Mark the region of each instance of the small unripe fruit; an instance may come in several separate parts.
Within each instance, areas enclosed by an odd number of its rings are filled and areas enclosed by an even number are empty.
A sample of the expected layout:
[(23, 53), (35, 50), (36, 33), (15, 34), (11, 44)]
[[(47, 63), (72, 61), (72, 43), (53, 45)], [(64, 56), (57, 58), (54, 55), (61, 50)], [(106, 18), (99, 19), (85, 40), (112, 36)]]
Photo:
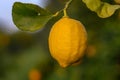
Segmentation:
[(42, 77), (40, 72), (38, 70), (34, 69), (30, 70), (29, 74), (28, 77), (29, 75), (29, 80), (41, 80), (41, 76)]

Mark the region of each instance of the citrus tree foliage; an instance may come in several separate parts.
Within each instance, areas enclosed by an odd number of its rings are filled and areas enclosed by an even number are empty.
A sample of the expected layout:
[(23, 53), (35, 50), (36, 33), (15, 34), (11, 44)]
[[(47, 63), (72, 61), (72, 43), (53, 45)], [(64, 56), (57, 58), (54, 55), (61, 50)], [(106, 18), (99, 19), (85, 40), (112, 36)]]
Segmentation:
[(110, 17), (113, 13), (114, 14), (115, 11), (120, 8), (120, 5), (112, 5), (106, 2), (102, 2), (101, 0), (82, 0), (87, 6), (90, 10), (96, 12), (99, 17), (104, 18)]
[[(52, 18), (53, 18), (53, 14), (52, 14), (48, 11), (44, 9), (37, 5), (28, 3), (15, 2), (13, 6), (12, 13), (13, 21), (18, 28), (24, 31), (35, 31), (40, 29), (45, 26), (46, 23)], [(113, 5), (106, 2), (102, 2), (101, 0), (82, 0), (90, 10), (96, 12), (99, 17), (101, 18), (105, 18), (109, 17), (114, 14), (115, 11), (120, 8), (120, 5)], [(64, 6), (68, 6), (67, 4)], [(71, 1), (73, 0), (69, 0)]]
[(48, 21), (49, 20), (52, 18), (52, 14), (46, 10), (45, 10), (42, 8), (34, 4), (23, 3), (19, 2), (15, 2), (15, 4), (13, 6), (12, 14), (14, 23), (15, 23), (18, 28), (22, 30), (29, 31), (34, 31), (39, 29), (43, 27), (44, 27), (44, 26)]

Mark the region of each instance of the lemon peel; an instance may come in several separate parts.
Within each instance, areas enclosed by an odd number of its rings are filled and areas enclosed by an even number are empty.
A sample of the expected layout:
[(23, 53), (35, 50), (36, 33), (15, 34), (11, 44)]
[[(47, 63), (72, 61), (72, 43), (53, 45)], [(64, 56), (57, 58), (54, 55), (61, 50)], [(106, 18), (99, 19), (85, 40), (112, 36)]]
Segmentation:
[(72, 19), (68, 17), (63, 17), (59, 20), (53, 25), (49, 35), (49, 41), (48, 39), (49, 45), (49, 47), (51, 55), (55, 60), (57, 60), (61, 67), (68, 67), (68, 66), (73, 64), (77, 62), (83, 57), (85, 49), (86, 49), (87, 37), (87, 33), (83, 25), (80, 21), (73, 19)]

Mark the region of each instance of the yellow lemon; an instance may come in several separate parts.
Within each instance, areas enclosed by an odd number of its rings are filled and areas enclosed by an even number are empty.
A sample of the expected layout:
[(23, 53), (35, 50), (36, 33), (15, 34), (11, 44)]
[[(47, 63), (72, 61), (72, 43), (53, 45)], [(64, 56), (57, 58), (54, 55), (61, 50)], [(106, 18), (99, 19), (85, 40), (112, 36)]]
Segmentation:
[(72, 19), (68, 17), (64, 17), (62, 18), (54, 24), (50, 32), (49, 39), (49, 46), (50, 52), (53, 58), (57, 60), (59, 64), (63, 67), (66, 67), (77, 62), (83, 57), (85, 49), (86, 49), (87, 35), (86, 31), (84, 27), (81, 23), (80, 21), (73, 19)]

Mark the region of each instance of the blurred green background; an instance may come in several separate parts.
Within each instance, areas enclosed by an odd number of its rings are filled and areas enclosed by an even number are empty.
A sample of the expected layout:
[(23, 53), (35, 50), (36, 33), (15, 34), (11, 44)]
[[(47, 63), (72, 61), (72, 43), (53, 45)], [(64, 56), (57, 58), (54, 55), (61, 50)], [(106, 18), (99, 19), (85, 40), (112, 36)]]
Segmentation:
[[(75, 66), (71, 66), (67, 68), (61, 68), (58, 64), (51, 56), (49, 52), (48, 45), (48, 38), (49, 32), (52, 26), (62, 15), (62, 12), (59, 16), (52, 19), (47, 23), (43, 29), (36, 32), (27, 32), (19, 31), (19, 30), (11, 34), (8, 33), (4, 31), (4, 28), (6, 23), (0, 23), (0, 80), (29, 80), (31, 70), (33, 70), (34, 69), (38, 71), (38, 76), (41, 78), (38, 80), (120, 80), (120, 10), (117, 10), (115, 14), (112, 16), (108, 18), (103, 19), (98, 17), (95, 13), (89, 10), (84, 3), (80, 0), (74, 0), (71, 4), (68, 9), (68, 15), (72, 18), (79, 20), (83, 23), (87, 31), (88, 35), (88, 47), (85, 53), (85, 55), (83, 59), (79, 65)], [(49, 0), (47, 3), (47, 0), (42, 0), (46, 3), (45, 8), (53, 13), (63, 8), (67, 0)], [(116, 4), (111, 0), (102, 0), (114, 4)]]

